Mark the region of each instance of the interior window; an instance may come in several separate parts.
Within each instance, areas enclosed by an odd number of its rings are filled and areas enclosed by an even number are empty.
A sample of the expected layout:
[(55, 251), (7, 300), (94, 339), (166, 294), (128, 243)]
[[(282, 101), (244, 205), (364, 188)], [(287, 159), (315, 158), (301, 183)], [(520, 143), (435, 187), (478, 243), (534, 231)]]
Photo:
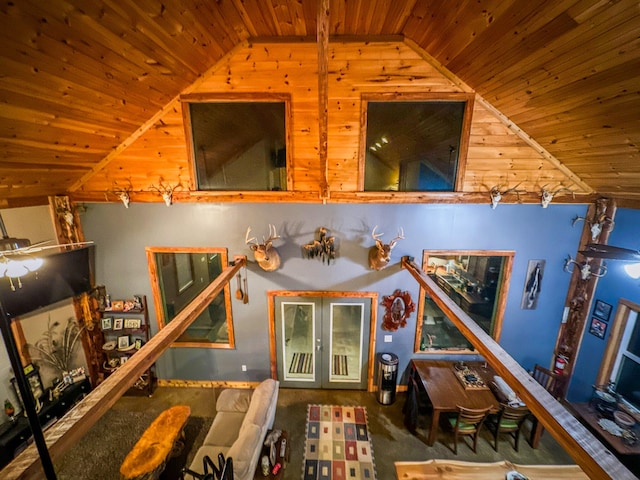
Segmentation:
[[(425, 251), (423, 255), (423, 271), (432, 278), (442, 291), (467, 313), (482, 329), (496, 340), (499, 339), (513, 257), (513, 252), (480, 251)], [(473, 346), (426, 292), (421, 288), (418, 310), (418, 316), (415, 353), (423, 353), (449, 351), (464, 352), (474, 352)]]
[[(163, 328), (214, 280), (221, 274), (227, 262), (227, 251), (223, 248), (187, 248), (165, 247), (147, 247), (147, 256), (159, 329)], [(205, 309), (176, 341), (172, 346), (222, 348), (234, 348), (234, 339), (231, 309), (230, 288), (228, 283)]]
[(196, 101), (186, 103), (187, 118), (185, 122), (188, 137), (199, 190), (240, 190), (244, 191), (287, 190), (286, 177), (287, 155), (286, 134), (287, 102), (280, 97), (263, 101)]
[(638, 385), (638, 378), (640, 378), (640, 323), (638, 320), (638, 312), (631, 310), (628, 315), (626, 325), (622, 332), (622, 336), (610, 377), (615, 387), (615, 391), (634, 407), (638, 411), (640, 411), (640, 388)]
[(467, 98), (455, 99), (413, 99), (405, 101), (377, 101), (373, 98), (366, 101), (366, 128), (364, 158), (364, 183), (363, 187), (365, 191), (455, 191), (457, 175), (460, 168), (461, 159), (465, 158), (468, 133), (468, 126), (464, 119), (469, 115), (470, 102)]

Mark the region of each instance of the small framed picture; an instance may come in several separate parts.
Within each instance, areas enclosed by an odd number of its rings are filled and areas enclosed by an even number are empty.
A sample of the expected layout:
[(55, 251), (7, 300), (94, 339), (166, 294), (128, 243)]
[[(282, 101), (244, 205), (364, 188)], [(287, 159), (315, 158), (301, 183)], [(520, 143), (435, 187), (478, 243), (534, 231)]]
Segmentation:
[(142, 339), (139, 339), (139, 338), (135, 340), (134, 345), (135, 349), (138, 350), (142, 347)]
[(120, 358), (120, 365), (122, 365), (127, 362), (128, 358), (127, 356), (124, 356)]
[(600, 300), (596, 300), (593, 315), (601, 320), (608, 321), (610, 317), (612, 306)]
[(124, 309), (124, 300), (113, 300), (112, 303), (112, 310), (117, 311), (123, 311)]
[(604, 339), (607, 327), (607, 323), (597, 318), (593, 317), (590, 324), (589, 333), (599, 338)]
[(128, 318), (124, 320), (124, 328), (131, 329), (139, 329), (141, 326), (141, 319), (132, 318)]
[(113, 329), (115, 330), (119, 330), (123, 329), (123, 325), (124, 319), (122, 318), (115, 318), (113, 322)]
[(108, 330), (112, 329), (112, 317), (105, 317), (101, 319), (101, 324), (102, 330)]
[(129, 335), (126, 335), (118, 337), (118, 349), (121, 350), (127, 349), (130, 345), (129, 340)]

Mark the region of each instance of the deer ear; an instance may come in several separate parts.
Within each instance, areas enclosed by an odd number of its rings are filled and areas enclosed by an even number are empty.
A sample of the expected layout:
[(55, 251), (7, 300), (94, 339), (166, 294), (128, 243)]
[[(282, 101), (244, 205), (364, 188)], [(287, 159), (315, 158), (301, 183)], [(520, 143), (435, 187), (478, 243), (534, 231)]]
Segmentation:
[(252, 244), (251, 243), (250, 248), (252, 251), (256, 251), (258, 249), (258, 245), (254, 244)]

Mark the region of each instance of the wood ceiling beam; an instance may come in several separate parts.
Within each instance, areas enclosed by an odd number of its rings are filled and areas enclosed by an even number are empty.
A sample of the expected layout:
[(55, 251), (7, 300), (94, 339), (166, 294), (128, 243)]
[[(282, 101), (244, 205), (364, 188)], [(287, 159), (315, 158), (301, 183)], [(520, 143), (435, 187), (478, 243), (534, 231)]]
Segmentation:
[[(83, 436), (160, 356), (190, 325), (246, 263), (246, 257), (237, 256), (232, 266), (225, 267), (221, 274), (163, 328), (150, 339), (129, 361), (122, 365), (102, 383), (92, 391), (51, 428), (45, 433), (45, 439), (52, 460), (56, 460), (69, 448), (79, 441)], [(42, 472), (38, 451), (33, 443), (2, 470), (3, 480), (42, 479)]]
[(318, 104), (319, 126), (319, 152), (320, 172), (321, 176), (320, 181), (320, 194), (322, 199), (327, 199), (329, 195), (328, 172), (328, 60), (329, 30), (329, 19), (330, 15), (329, 4), (329, 0), (320, 0), (318, 8), (317, 31), (318, 67)]
[(583, 470), (593, 479), (609, 478), (618, 479), (635, 479), (634, 475), (558, 401), (548, 392), (472, 319), (450, 298), (445, 294), (429, 276), (408, 257), (402, 257), (402, 267), (407, 270), (468, 340), (526, 404), (528, 408)]

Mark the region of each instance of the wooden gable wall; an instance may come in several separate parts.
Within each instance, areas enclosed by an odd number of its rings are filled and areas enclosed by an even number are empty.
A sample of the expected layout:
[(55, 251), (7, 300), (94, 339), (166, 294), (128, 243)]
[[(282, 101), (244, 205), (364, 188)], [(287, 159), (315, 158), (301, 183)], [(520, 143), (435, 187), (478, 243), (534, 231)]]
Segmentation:
[[(362, 95), (383, 93), (390, 95), (429, 93), (474, 93), (416, 47), (406, 42), (393, 39), (374, 42), (344, 42), (329, 44), (328, 81), (328, 140), (326, 174), (329, 186), (329, 198), (322, 198), (320, 191), (324, 167), (319, 158), (319, 118), (317, 45), (313, 43), (244, 43), (235, 48), (180, 96), (174, 99), (151, 121), (144, 125), (76, 186), (71, 198), (78, 201), (118, 201), (111, 192), (117, 189), (131, 189), (131, 201), (163, 201), (152, 187), (160, 184), (179, 185), (174, 194), (175, 201), (363, 201), (427, 201), (430, 195), (357, 192), (361, 141)], [(262, 93), (284, 93), (291, 97), (289, 177), (292, 186), (289, 192), (193, 192), (180, 98), (204, 98), (212, 94), (257, 94)], [(559, 166), (550, 155), (530, 141), (511, 123), (476, 94), (466, 165), (462, 182), (462, 192), (477, 192), (477, 201), (489, 201), (488, 191), (492, 186), (513, 187), (529, 192), (528, 201), (537, 201), (542, 187), (556, 189), (563, 184), (577, 193), (590, 193), (583, 185), (572, 181), (571, 174)]]

